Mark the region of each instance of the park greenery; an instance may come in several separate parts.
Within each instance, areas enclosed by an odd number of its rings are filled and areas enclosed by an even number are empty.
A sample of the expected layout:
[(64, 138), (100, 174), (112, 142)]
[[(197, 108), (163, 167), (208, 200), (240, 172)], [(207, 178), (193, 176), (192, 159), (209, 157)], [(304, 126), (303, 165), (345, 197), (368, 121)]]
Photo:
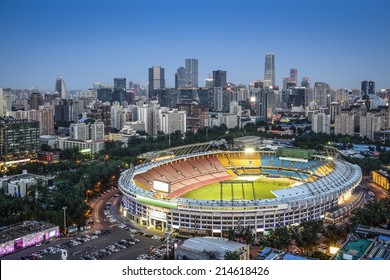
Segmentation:
[[(136, 157), (145, 152), (162, 150), (173, 147), (216, 140), (226, 139), (228, 144), (232, 144), (235, 137), (254, 135), (264, 138), (275, 138), (282, 137), (270, 133), (270, 129), (280, 128), (266, 126), (265, 130), (259, 131), (255, 123), (247, 123), (242, 129), (237, 128), (229, 129), (224, 125), (198, 129), (196, 133), (192, 131), (188, 132), (183, 135), (177, 130), (169, 136), (160, 132), (154, 138), (141, 131), (140, 136), (130, 138), (126, 148), (120, 141), (107, 141), (103, 150), (98, 154), (94, 155), (82, 153), (76, 148), (59, 151), (60, 161), (52, 163), (33, 162), (23, 165), (14, 166), (8, 170), (7, 175), (20, 174), (24, 169), (30, 173), (54, 177), (54, 187), (49, 189), (40, 181), (29, 189), (27, 196), (23, 198), (6, 196), (3, 190), (0, 191), (0, 226), (7, 225), (29, 219), (43, 220), (59, 225), (63, 225), (63, 207), (67, 206), (67, 224), (83, 225), (92, 210), (89, 205), (90, 200), (116, 185), (121, 172), (131, 165), (140, 163)], [(295, 136), (293, 144), (300, 148), (322, 150), (326, 144), (339, 143), (344, 148), (350, 148), (352, 144), (367, 144), (372, 145), (373, 149), (381, 152), (379, 158), (347, 158), (350, 162), (359, 164), (366, 175), (372, 170), (380, 169), (381, 164), (390, 163), (390, 151), (381, 150), (381, 143), (374, 143), (367, 139), (347, 136), (309, 133), (302, 133)], [(275, 243), (269, 243), (275, 248), (285, 248), (289, 245), (285, 236), (293, 236), (294, 240), (310, 251), (310, 247), (306, 247), (305, 238), (311, 238), (305, 230), (294, 232), (282, 229), (271, 234)], [(234, 236), (247, 242), (250, 240), (249, 233), (243, 229), (241, 233), (236, 231)], [(49, 145), (42, 145), (42, 151), (53, 151)], [(359, 221), (364, 222), (364, 214), (359, 214)], [(367, 219), (367, 223), (372, 220)]]

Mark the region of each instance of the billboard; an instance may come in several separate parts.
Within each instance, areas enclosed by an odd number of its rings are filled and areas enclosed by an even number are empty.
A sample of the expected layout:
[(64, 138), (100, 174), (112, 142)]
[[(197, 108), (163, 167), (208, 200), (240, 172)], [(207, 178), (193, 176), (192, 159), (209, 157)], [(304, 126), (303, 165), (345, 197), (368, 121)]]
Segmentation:
[(170, 192), (170, 184), (167, 182), (159, 181), (157, 180), (153, 180), (153, 188), (154, 190), (168, 193)]
[(276, 152), (276, 156), (281, 157), (297, 158), (306, 159), (311, 159), (314, 152), (313, 150), (296, 149), (292, 148), (282, 148), (278, 147)]

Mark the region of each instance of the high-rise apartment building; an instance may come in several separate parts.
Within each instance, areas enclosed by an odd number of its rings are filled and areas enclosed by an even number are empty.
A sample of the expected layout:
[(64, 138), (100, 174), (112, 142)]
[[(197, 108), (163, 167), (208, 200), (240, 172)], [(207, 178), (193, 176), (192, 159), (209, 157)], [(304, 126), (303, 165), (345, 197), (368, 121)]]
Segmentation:
[(347, 135), (354, 136), (354, 129), (355, 115), (353, 111), (351, 110), (342, 110), (339, 114), (335, 116), (335, 135), (341, 134), (343, 135)]
[(38, 118), (40, 133), (40, 135), (54, 135), (54, 107), (50, 105), (43, 105), (38, 107)]
[(98, 120), (91, 124), (89, 129), (90, 135), (89, 135), (91, 140), (96, 141), (103, 141), (104, 139), (104, 124), (102, 121)]
[(181, 133), (185, 133), (186, 131), (186, 112), (184, 111), (179, 111), (176, 109), (161, 108), (158, 113), (158, 117), (159, 131), (163, 131), (165, 133), (163, 134), (168, 134), (172, 133), (176, 131), (180, 131)]
[(43, 105), (43, 97), (41, 93), (37, 92), (33, 92), (31, 95), (30, 100), (30, 110), (38, 110), (39, 108), (39, 106)]
[(89, 136), (88, 127), (85, 123), (81, 122), (83, 123), (74, 123), (70, 124), (69, 131), (70, 137), (71, 139), (80, 140), (85, 140), (89, 139)]
[(185, 86), (188, 87), (197, 88), (198, 86), (198, 59), (185, 59)]
[(314, 86), (314, 101), (315, 101), (317, 106), (322, 106), (326, 107), (329, 105), (328, 102), (328, 94), (330, 97), (330, 86), (327, 84), (323, 82), (316, 82)]
[(0, 88), (0, 117), (4, 116), (8, 116), (9, 114), (12, 110), (12, 104), (15, 98), (14, 99), (15, 96), (11, 94), (11, 89), (9, 88)]
[(265, 88), (269, 88), (275, 85), (275, 64), (274, 53), (266, 53), (265, 55), (264, 82), (264, 86)]
[(362, 137), (366, 137), (371, 140), (374, 140), (374, 132), (376, 132), (380, 131), (384, 123), (383, 116), (374, 112), (368, 112), (364, 115), (360, 115), (360, 136)]
[(3, 117), (5, 115), (4, 102), (4, 95), (3, 90), (4, 89), (0, 88), (0, 117)]
[(315, 111), (312, 117), (312, 131), (316, 133), (325, 133), (330, 134), (330, 115), (325, 114), (324, 109), (320, 109), (320, 111)]
[(160, 66), (156, 66), (158, 67), (153, 66), (152, 68), (149, 68), (149, 83), (148, 87), (149, 91), (149, 98), (155, 97), (156, 95), (154, 91), (157, 90), (166, 88), (165, 83), (165, 69)]
[(59, 94), (61, 98), (62, 99), (66, 99), (67, 97), (65, 83), (62, 77), (58, 77), (56, 81), (55, 88), (55, 93)]

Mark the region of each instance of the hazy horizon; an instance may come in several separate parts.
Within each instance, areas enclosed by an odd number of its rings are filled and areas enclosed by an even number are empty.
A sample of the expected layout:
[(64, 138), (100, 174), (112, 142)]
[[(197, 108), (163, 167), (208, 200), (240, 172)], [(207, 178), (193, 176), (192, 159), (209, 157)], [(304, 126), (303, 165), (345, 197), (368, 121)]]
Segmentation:
[(0, 3), (3, 44), (1, 45), (0, 60), (2, 64), (0, 72), (0, 87), (23, 88), (37, 87), (42, 90), (53, 90), (57, 76), (62, 76), (68, 90), (85, 90), (92, 87), (95, 81), (113, 85), (114, 77), (125, 77), (128, 81), (148, 85), (148, 68), (152, 66), (164, 66), (167, 87), (174, 87), (174, 75), (179, 67), (184, 66), (185, 58), (197, 58), (199, 62), (199, 86), (204, 86), (204, 81), (213, 70), (226, 70), (228, 82), (247, 84), (255, 80), (264, 80), (264, 54), (270, 51), (275, 53), (276, 83), (282, 88), (282, 77), (288, 77), (290, 68), (298, 68), (298, 86), (304, 76), (310, 77), (312, 86), (317, 81), (327, 82), (332, 88), (360, 88), (361, 80), (376, 80), (376, 89), (390, 88), (390, 34), (388, 30), (387, 13), (390, 9), (390, 2), (375, 0), (368, 2), (346, 0), (340, 1), (313, 2), (307, 0), (285, 1), (227, 1), (220, 2), (198, 1), (194, 2), (174, 1), (93, 1), (5, 0)]

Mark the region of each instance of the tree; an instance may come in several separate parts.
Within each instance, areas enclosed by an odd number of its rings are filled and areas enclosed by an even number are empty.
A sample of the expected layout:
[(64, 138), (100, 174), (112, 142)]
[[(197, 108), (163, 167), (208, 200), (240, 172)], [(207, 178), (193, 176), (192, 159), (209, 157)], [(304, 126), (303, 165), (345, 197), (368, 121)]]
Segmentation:
[(224, 258), (224, 260), (240, 260), (240, 255), (235, 251), (225, 251)]
[(271, 231), (269, 235), (264, 238), (265, 245), (270, 247), (283, 250), (287, 249), (290, 245), (292, 241), (292, 238), (289, 229), (286, 227), (277, 227), (272, 231)]
[(301, 223), (301, 225), (292, 229), (292, 234), (295, 241), (297, 245), (303, 249), (303, 251), (310, 252), (312, 252), (316, 245), (318, 245), (319, 240), (318, 235), (320, 232), (322, 227), (322, 223), (321, 219), (316, 221), (309, 221)]

